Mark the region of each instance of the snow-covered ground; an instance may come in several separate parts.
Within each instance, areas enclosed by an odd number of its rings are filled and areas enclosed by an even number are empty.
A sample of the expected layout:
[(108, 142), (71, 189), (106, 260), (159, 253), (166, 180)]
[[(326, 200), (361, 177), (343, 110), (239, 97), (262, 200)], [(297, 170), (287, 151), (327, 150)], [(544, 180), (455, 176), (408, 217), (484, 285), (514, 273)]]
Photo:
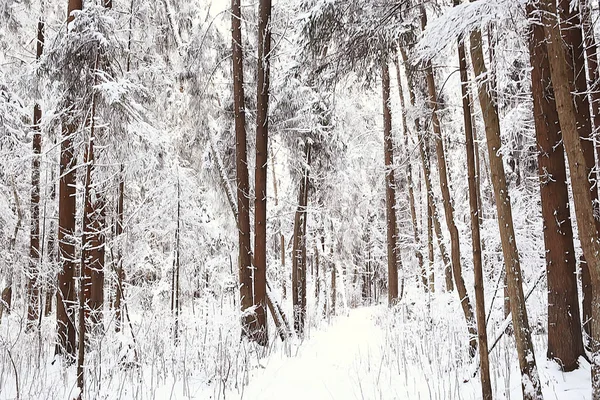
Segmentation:
[[(129, 357), (121, 345), (128, 340), (121, 338), (121, 344), (106, 338), (102, 352), (92, 352), (88, 360), (90, 366), (87, 377), (87, 398), (122, 399), (246, 399), (254, 400), (335, 399), (345, 400), (358, 399), (480, 399), (479, 376), (473, 378), (474, 362), (467, 356), (464, 323), (451, 310), (455, 305), (443, 292), (427, 308), (405, 301), (393, 313), (382, 305), (352, 309), (340, 315), (311, 327), (304, 341), (293, 340), (285, 344), (277, 341), (266, 351), (252, 344), (240, 342), (237, 330), (227, 330), (223, 327), (202, 332), (190, 322), (186, 331), (197, 331), (198, 337), (184, 336), (177, 347), (168, 348), (171, 341), (163, 328), (155, 325), (149, 320), (139, 322), (140, 326), (156, 326), (156, 330), (144, 332), (141, 328), (137, 333), (140, 368), (125, 366), (121, 359)], [(52, 348), (46, 340), (39, 341), (21, 332), (19, 342), (12, 341), (14, 366), (4, 351), (0, 379), (0, 399), (16, 399), (14, 368), (19, 372), (20, 398), (71, 399), (76, 395), (74, 366), (65, 368), (58, 362), (52, 363)], [(545, 399), (562, 400), (590, 399), (589, 365), (583, 360), (581, 370), (563, 374), (554, 363), (547, 362), (544, 356), (544, 334), (534, 336)], [(505, 337), (491, 354), (494, 399), (522, 399), (514, 346), (511, 337)], [(22, 346), (28, 341), (37, 346), (29, 350)], [(122, 354), (117, 357), (111, 355), (120, 345)], [(200, 338), (206, 345), (199, 348)], [(48, 331), (54, 325), (48, 321)], [(4, 346), (10, 344), (4, 336)], [(504, 366), (511, 365), (510, 372)]]

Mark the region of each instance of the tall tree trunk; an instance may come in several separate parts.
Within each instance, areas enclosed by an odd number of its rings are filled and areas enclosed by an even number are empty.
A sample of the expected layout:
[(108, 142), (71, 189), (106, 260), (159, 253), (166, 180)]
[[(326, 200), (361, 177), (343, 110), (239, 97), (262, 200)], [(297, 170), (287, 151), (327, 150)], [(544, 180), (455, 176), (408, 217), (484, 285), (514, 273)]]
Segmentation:
[[(80, 122), (73, 113), (67, 113), (63, 118), (63, 123), (61, 150), (59, 196), (59, 214), (58, 233), (59, 249), (61, 268), (58, 275), (57, 310), (58, 340), (55, 351), (58, 354), (64, 354), (74, 357), (76, 349), (74, 320), (75, 316), (75, 287), (74, 276), (76, 252), (75, 247), (75, 225), (76, 203), (75, 195), (76, 191), (76, 173), (75, 168), (76, 160), (73, 145), (73, 136), (77, 131)], [(71, 12), (82, 9), (82, 0), (68, 0), (68, 14), (67, 24), (73, 21), (74, 17)]]
[[(581, 138), (581, 145), (586, 164), (592, 199), (596, 213), (598, 213), (598, 191), (596, 186), (596, 176), (593, 172), (595, 165), (594, 140), (590, 115), (590, 103), (588, 93), (585, 65), (584, 42), (578, 1), (574, 3), (575, 8), (571, 8), (571, 0), (559, 0), (557, 4), (560, 18), (560, 33), (566, 45), (566, 58), (569, 75), (569, 81), (572, 86), (576, 112), (578, 134)], [(584, 302), (584, 315), (593, 313), (587, 308), (593, 297), (593, 286), (584, 280), (583, 290)], [(590, 272), (584, 270), (590, 267), (586, 264), (585, 253), (580, 267), (585, 271), (582, 275), (586, 279)], [(584, 330), (592, 337), (591, 325), (585, 320)], [(600, 229), (600, 223), (597, 219), (596, 229)]]
[[(593, 131), (596, 135), (600, 129), (600, 89), (598, 86), (600, 83), (600, 72), (598, 66), (597, 47), (594, 35), (594, 31), (591, 13), (591, 4), (586, 0), (580, 0), (581, 18), (587, 65), (587, 87), (590, 98), (593, 127)], [(590, 274), (584, 258), (581, 264), (583, 301), (582, 305), (583, 309), (583, 326), (587, 335), (591, 337), (591, 323), (588, 322), (591, 318), (592, 288)], [(593, 145), (597, 149), (597, 140), (593, 134), (589, 139), (589, 143), (585, 143), (586, 148), (584, 152), (586, 156), (586, 162), (591, 162), (589, 145)], [(592, 197), (593, 201), (597, 201), (597, 188), (594, 189), (592, 183)], [(599, 172), (597, 169), (596, 176), (589, 176), (597, 181)]]
[[(115, 261), (117, 285), (116, 289), (114, 305), (115, 311), (115, 331), (120, 332), (123, 322), (122, 302), (124, 298), (123, 287), (123, 283), (125, 280), (125, 274), (122, 260), (123, 256), (124, 240), (122, 237), (124, 225), (124, 198), (125, 176), (125, 167), (122, 163), (120, 168), (116, 210), (117, 214), (117, 220), (115, 226), (115, 238), (117, 241), (117, 256)], [(133, 25), (134, 7), (135, 1), (131, 0), (129, 14), (129, 26), (127, 48), (127, 54), (126, 71), (129, 72), (131, 67), (131, 53)], [(112, 8), (112, 0), (107, 0), (111, 2), (106, 6)]]
[(250, 311), (253, 305), (252, 286), (252, 270), (250, 230), (249, 205), (249, 182), (247, 162), (247, 147), (245, 121), (245, 112), (243, 78), (243, 60), (242, 45), (240, 0), (232, 0), (232, 46), (234, 113), (236, 141), (236, 169), (239, 243), (238, 254), (239, 277), (242, 318), (242, 334), (252, 337), (251, 329), (255, 316)]
[(292, 295), (294, 314), (294, 328), (299, 337), (303, 337), (304, 333), (306, 318), (306, 276), (307, 272), (306, 261), (306, 229), (307, 207), (310, 162), (311, 158), (311, 146), (307, 141), (305, 145), (306, 159), (306, 163), (303, 169), (303, 175), (300, 183), (299, 194), (298, 207), (295, 214), (294, 225), (292, 266)]
[(115, 229), (115, 235), (117, 242), (117, 257), (115, 261), (116, 267), (116, 274), (117, 284), (114, 304), (115, 312), (115, 331), (120, 332), (123, 322), (122, 311), (123, 289), (123, 283), (125, 279), (122, 259), (123, 253), (124, 240), (122, 236), (124, 224), (124, 186), (125, 182), (124, 165), (121, 164), (119, 177), (119, 181), (117, 197), (117, 219)]
[[(458, 42), (458, 51), (461, 85), (462, 104), (464, 121), (465, 136), (467, 159), (468, 181), (469, 199), (471, 219), (472, 245), (474, 276), (476, 315), (480, 362), (480, 373), (482, 393), (482, 399), (489, 400), (493, 398), (491, 385), (486, 324), (486, 316), (483, 268), (479, 217), (480, 211), (476, 177), (476, 166), (471, 105), (468, 87), (468, 82), (466, 55), (463, 41)], [(454, 6), (459, 5), (458, 1), (454, 0)]]
[[(429, 61), (425, 66), (425, 70), (428, 92), (428, 104), (432, 114), (432, 123), (435, 140), (438, 169), (441, 190), (447, 226), (450, 233), (451, 243), (451, 257), (455, 283), (469, 332), (472, 337), (470, 341), (472, 355), (475, 355), (477, 331), (475, 325), (475, 320), (472, 307), (462, 274), (460, 254), (460, 240), (459, 233), (454, 220), (454, 211), (450, 194), (450, 188), (447, 174), (445, 154), (440, 123), (437, 113), (437, 98), (433, 70)], [(427, 22), (425, 9), (421, 7), (421, 25), (423, 31)]]
[[(286, 280), (287, 272), (285, 266), (285, 239), (281, 225), (281, 222), (278, 217), (277, 222), (277, 230), (279, 237), (275, 239), (279, 241), (280, 260), (282, 275), (281, 283), (282, 291), (282, 296), (284, 300), (287, 295), (287, 278)], [(277, 208), (279, 204), (278, 197), (278, 189), (277, 178), (275, 168), (275, 158), (273, 152), (271, 155), (271, 164), (273, 179), (273, 186), (275, 206)]]
[(386, 199), (387, 247), (388, 269), (388, 306), (392, 307), (398, 299), (398, 279), (397, 248), (396, 244), (397, 236), (397, 229), (395, 205), (395, 184), (393, 164), (393, 149), (392, 126), (390, 102), (390, 83), (389, 68), (386, 60), (382, 61), (382, 85), (383, 107), (384, 135), (384, 155), (385, 165)]
[[(30, 206), (31, 210), (30, 243), (30, 255), (27, 285), (28, 291), (28, 310), (27, 317), (28, 321), (27, 328), (31, 329), (39, 318), (41, 301), (38, 280), (40, 260), (40, 156), (42, 144), (40, 125), (42, 114), (41, 106), (37, 102), (34, 106), (33, 123), (33, 128), (34, 132), (32, 141), (33, 149), (31, 189), (31, 201)], [(37, 35), (36, 58), (38, 61), (42, 54), (44, 43), (44, 23), (41, 16), (37, 28)]]
[[(497, 108), (492, 99), (487, 81), (478, 81), (478, 95), (484, 121), (487, 141), (491, 175), (496, 203), (500, 235), (511, 303), (511, 311), (520, 368), (523, 393), (525, 400), (542, 398), (541, 385), (536, 365), (523, 289), (520, 262), (514, 231), (512, 212), (502, 157), (499, 151), (501, 147), (500, 124)], [(484, 79), (487, 75), (482, 46), (481, 31), (473, 31), (470, 36), (470, 48), (473, 67), (478, 80)]]
[[(550, 0), (542, 0), (540, 4), (546, 37), (552, 82), (554, 90), (557, 110), (563, 136), (563, 141), (568, 161), (577, 223), (582, 250), (587, 262), (592, 283), (596, 287), (600, 287), (600, 246), (590, 187), (588, 166), (584, 146), (585, 140), (579, 131), (578, 114), (581, 110), (576, 109), (576, 101), (571, 94), (575, 89), (572, 78), (572, 71), (567, 63), (565, 51), (562, 44), (560, 27), (555, 3)], [(592, 359), (592, 400), (600, 399), (600, 341), (598, 335), (600, 331), (600, 291), (593, 291), (592, 296), (591, 341)]]
[(551, 81), (545, 34), (541, 21), (535, 21), (536, 13), (531, 1), (527, 6), (527, 12), (531, 22), (529, 36), (529, 47), (532, 70), (531, 74), (537, 144), (539, 149), (538, 160), (543, 223), (548, 287), (548, 358), (556, 360), (564, 371), (571, 371), (577, 368), (579, 357), (585, 354), (582, 340), (577, 288), (575, 252), (569, 206), (569, 202), (562, 136)]
[[(419, 234), (419, 230), (415, 204), (414, 191), (414, 187), (412, 175), (412, 168), (409, 156), (409, 134), (406, 121), (405, 102), (402, 87), (400, 64), (397, 57), (394, 58), (400, 102), (400, 108), (402, 128), (404, 135), (404, 151), (402, 155), (406, 160), (407, 172), (408, 190), (409, 204), (413, 229), (413, 237), (415, 245), (415, 254), (418, 261), (419, 271), (424, 271), (424, 263)], [(453, 285), (451, 276), (449, 282), (447, 279), (447, 284)], [(446, 268), (450, 268), (450, 264), (446, 264)]]
[(268, 155), (268, 116), (269, 94), (270, 57), (271, 49), (271, 0), (259, 0), (258, 42), (257, 94), (256, 147), (255, 188), (255, 216), (254, 221), (255, 225), (254, 248), (254, 303), (256, 315), (255, 324), (252, 329), (255, 333), (257, 342), (262, 345), (267, 345), (268, 341), (266, 310), (266, 239), (267, 217), (267, 185)]
[[(414, 122), (418, 143), (427, 196), (427, 207), (431, 207), (433, 218), (433, 226), (441, 256), (445, 266), (446, 285), (453, 289), (453, 285), (449, 286), (452, 279), (448, 277), (447, 269), (451, 267), (451, 262), (446, 249), (443, 238), (441, 228), (440, 219), (435, 200), (433, 197), (433, 191), (431, 181), (431, 171), (428, 152), (427, 153), (424, 138), (420, 133), (421, 129), (418, 117)], [(407, 70), (405, 70), (408, 79), (409, 97), (411, 105), (415, 107), (415, 100), (413, 75)], [(408, 65), (408, 56), (404, 48), (400, 48), (401, 55), (405, 66)], [(427, 282), (425, 269), (422, 265), (421, 272), (424, 288), (427, 289)], [(475, 336), (471, 339), (475, 342)], [(431, 242), (434, 240), (431, 237)]]
[(434, 261), (433, 231), (432, 223), (434, 218), (433, 213), (433, 209), (432, 200), (430, 196), (428, 196), (427, 219), (427, 226), (428, 248), (428, 258), (429, 262), (428, 271), (428, 276), (423, 276), (423, 285), (426, 286), (428, 282), (428, 288), (429, 292), (434, 293), (435, 291), (435, 284)]

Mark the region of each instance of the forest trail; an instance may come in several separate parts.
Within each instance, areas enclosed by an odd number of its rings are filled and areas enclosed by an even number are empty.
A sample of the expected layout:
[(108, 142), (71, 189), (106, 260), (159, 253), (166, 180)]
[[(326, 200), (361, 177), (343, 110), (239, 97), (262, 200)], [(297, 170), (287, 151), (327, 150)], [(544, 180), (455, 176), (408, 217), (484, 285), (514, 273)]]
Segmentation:
[(372, 371), (381, 365), (381, 355), (384, 333), (375, 321), (378, 307), (367, 307), (351, 310), (348, 316), (338, 316), (325, 331), (312, 331), (309, 338), (297, 349), (298, 355), (289, 357), (282, 354), (273, 356), (267, 359), (263, 370), (251, 378), (251, 382), (243, 394), (242, 399), (280, 400), (284, 398), (288, 400), (299, 399), (353, 399), (382, 398), (381, 393), (374, 393), (381, 385), (376, 385), (377, 371)]

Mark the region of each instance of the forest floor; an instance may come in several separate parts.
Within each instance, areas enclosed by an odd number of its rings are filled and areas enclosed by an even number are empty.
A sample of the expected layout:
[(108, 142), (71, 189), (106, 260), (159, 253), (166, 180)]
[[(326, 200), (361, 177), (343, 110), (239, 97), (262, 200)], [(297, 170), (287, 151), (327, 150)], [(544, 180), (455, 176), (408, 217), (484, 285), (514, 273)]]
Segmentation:
[[(123, 364), (125, 335), (111, 335), (103, 340), (102, 350), (89, 353), (85, 399), (181, 400), (185, 399), (304, 400), (425, 400), (475, 400), (481, 398), (479, 376), (476, 372), (476, 361), (470, 358), (467, 351), (468, 336), (453, 293), (441, 293), (429, 299), (430, 303), (413, 301), (423, 292), (409, 293), (393, 312), (383, 305), (350, 309), (328, 320), (321, 320), (319, 314), (307, 325), (306, 340), (273, 341), (267, 350), (253, 344), (240, 341), (235, 314), (225, 315), (209, 324), (198, 315), (188, 318), (179, 346), (174, 347), (161, 316), (136, 319), (140, 368), (131, 368)], [(71, 399), (76, 396), (75, 367), (62, 365), (53, 358), (54, 320), (44, 318), (41, 336), (22, 334), (23, 318), (13, 314), (0, 325), (0, 347), (6, 349), (0, 355), (0, 400), (19, 398), (15, 383), (20, 382), (21, 399)], [(580, 370), (562, 374), (556, 364), (545, 359), (545, 335), (543, 329), (533, 336), (545, 400), (591, 400), (589, 364), (583, 360)], [(492, 387), (495, 399), (522, 399), (518, 366), (513, 338), (505, 335), (490, 355)], [(490, 335), (498, 331), (499, 323), (490, 320)]]
[[(480, 399), (479, 376), (469, 380), (469, 371), (473, 371), (472, 365), (442, 371), (435, 366), (436, 358), (428, 358), (426, 362), (412, 358), (413, 350), (403, 352), (391, 342), (387, 328), (403, 329), (397, 326), (386, 324), (385, 320), (389, 314), (386, 307), (376, 306), (351, 309), (347, 315), (337, 317), (333, 323), (311, 333), (311, 337), (293, 350), (294, 354), (290, 356), (283, 352), (278, 352), (262, 360), (259, 367), (252, 372), (248, 386), (233, 394), (233, 398), (260, 400), (329, 399), (374, 399)], [(567, 374), (560, 372), (556, 364), (546, 361), (541, 346), (537, 346), (537, 350), (545, 399), (560, 400), (585, 400), (590, 398), (589, 365), (584, 360), (580, 370)], [(493, 377), (495, 399), (522, 399), (521, 388), (516, 360), (510, 356), (512, 366), (510, 371), (497, 371)], [(434, 343), (441, 338), (432, 331), (412, 343), (418, 352), (420, 340)], [(453, 343), (438, 342), (439, 347), (445, 347)], [(506, 338), (504, 345), (509, 346), (512, 339)], [(443, 367), (444, 363), (441, 359), (438, 367)]]

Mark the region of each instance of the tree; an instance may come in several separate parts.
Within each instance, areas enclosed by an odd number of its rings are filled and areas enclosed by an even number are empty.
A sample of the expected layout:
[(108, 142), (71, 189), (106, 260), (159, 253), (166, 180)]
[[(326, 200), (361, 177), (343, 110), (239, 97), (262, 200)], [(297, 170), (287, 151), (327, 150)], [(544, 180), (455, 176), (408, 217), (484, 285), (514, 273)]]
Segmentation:
[(257, 342), (265, 346), (268, 342), (266, 315), (266, 277), (267, 263), (266, 259), (267, 227), (267, 182), (268, 160), (268, 124), (269, 86), (271, 48), (271, 0), (260, 0), (259, 7), (258, 42), (257, 98), (256, 142), (255, 197), (254, 264), (254, 292), (253, 303), (256, 315), (255, 325), (252, 329), (256, 334)]
[[(479, 220), (481, 211), (478, 189), (474, 140), (471, 106), (471, 98), (469, 92), (469, 84), (466, 55), (464, 42), (459, 39), (458, 44), (458, 54), (461, 84), (461, 90), (467, 160), (469, 201), (471, 221), (472, 245), (475, 294), (475, 305), (480, 362), (480, 375), (483, 400), (492, 400), (493, 396), (491, 385), (488, 349), (487, 329), (484, 284), (481, 240), (480, 235), (480, 224)], [(454, 6), (458, 5), (458, 1), (454, 0)]]
[[(476, 349), (476, 344), (475, 337), (477, 333), (475, 326), (472, 306), (463, 280), (460, 253), (460, 242), (459, 233), (454, 220), (454, 211), (452, 201), (450, 195), (450, 190), (448, 176), (446, 168), (446, 159), (440, 122), (437, 113), (437, 97), (433, 70), (430, 61), (427, 61), (425, 67), (425, 75), (427, 83), (428, 99), (428, 106), (432, 113), (432, 121), (441, 191), (447, 226), (450, 233), (451, 241), (451, 249), (452, 267), (454, 275), (454, 279), (467, 325), (469, 332), (473, 338), (470, 340), (471, 352), (474, 356)], [(421, 27), (423, 31), (427, 23), (427, 16), (424, 6), (421, 9)]]
[[(306, 320), (307, 289), (306, 288), (307, 279), (306, 256), (306, 229), (309, 181), (309, 175), (311, 159), (311, 143), (307, 140), (304, 145), (304, 149), (306, 160), (304, 165), (298, 193), (298, 205), (295, 214), (294, 222), (292, 264), (292, 299), (294, 314), (294, 328), (299, 337), (303, 337), (305, 328)], [(332, 275), (332, 286), (335, 287), (334, 279)], [(335, 265), (333, 270), (335, 274)]]
[[(74, 277), (76, 254), (74, 233), (75, 235), (76, 191), (76, 172), (75, 168), (76, 160), (73, 143), (73, 137), (76, 133), (81, 122), (71, 109), (63, 118), (60, 164), (59, 205), (58, 237), (61, 268), (58, 277), (57, 307), (58, 341), (56, 348), (56, 353), (74, 356), (76, 348), (75, 339), (74, 312), (75, 292)], [(74, 20), (73, 11), (82, 10), (82, 0), (69, 0), (68, 7), (67, 30)]]
[(520, 260), (515, 238), (512, 211), (502, 156), (499, 151), (501, 147), (500, 124), (497, 106), (493, 101), (490, 91), (488, 80), (483, 80), (487, 75), (482, 46), (482, 39), (480, 30), (476, 30), (470, 33), (470, 50), (473, 67), (478, 83), (478, 95), (484, 121), (492, 181), (498, 218), (498, 222), (506, 272), (513, 325), (521, 375), (523, 394), (525, 399), (541, 399), (542, 395), (532, 342), (522, 284), (522, 278)]
[[(33, 150), (31, 187), (31, 202), (30, 255), (28, 277), (28, 311), (27, 315), (28, 323), (28, 328), (32, 328), (34, 322), (38, 320), (40, 312), (41, 300), (38, 279), (40, 259), (40, 156), (42, 145), (42, 140), (40, 126), (42, 114), (41, 106), (37, 103), (34, 105), (33, 122), (33, 127), (34, 133), (32, 142)], [(37, 27), (37, 34), (36, 57), (37, 61), (42, 56), (44, 43), (44, 22), (41, 15)]]
[(548, 287), (548, 358), (556, 360), (564, 371), (570, 371), (578, 367), (578, 358), (584, 354), (577, 290), (575, 252), (570, 214), (566, 172), (562, 137), (551, 80), (543, 26), (536, 20), (538, 16), (534, 4), (530, 2), (526, 7), (531, 22), (529, 36), (529, 47), (532, 70), (532, 89), (536, 138), (539, 149), (538, 162), (546, 260)]
[(251, 258), (250, 227), (249, 184), (247, 160), (247, 144), (246, 139), (243, 65), (240, 0), (232, 0), (232, 45), (234, 113), (236, 144), (236, 169), (239, 243), (238, 254), (239, 279), (242, 316), (242, 334), (253, 337), (251, 329), (255, 317), (252, 312), (253, 301), (252, 290), (252, 262)]
[[(561, 22), (560, 33), (566, 45), (567, 56), (566, 54), (569, 81), (574, 89), (573, 97), (576, 110), (577, 126), (583, 153), (586, 163), (591, 196), (597, 214), (598, 211), (598, 189), (596, 185), (596, 177), (593, 171), (596, 164), (594, 152), (594, 140), (590, 110), (590, 99), (588, 95), (588, 87), (586, 79), (585, 56), (584, 50), (587, 46), (584, 42), (580, 12), (580, 6), (577, 2), (572, 8), (569, 0), (558, 0), (557, 9)], [(593, 298), (589, 267), (584, 254), (581, 265), (582, 272), (584, 329), (589, 336), (593, 336), (592, 327), (588, 320), (592, 317)], [(588, 70), (593, 74), (594, 62), (594, 57), (588, 57)], [(596, 229), (600, 229), (600, 221), (597, 220), (597, 225)], [(592, 102), (595, 112), (598, 105)]]
[[(588, 166), (584, 149), (584, 141), (579, 131), (578, 118), (574, 99), (571, 94), (574, 90), (572, 74), (567, 63), (565, 51), (562, 40), (556, 5), (551, 0), (543, 0), (539, 2), (546, 37), (551, 78), (555, 96), (557, 110), (563, 136), (563, 141), (568, 162), (576, 217), (580, 241), (589, 271), (593, 287), (600, 287), (600, 246), (590, 187)], [(600, 399), (600, 363), (598, 359), (600, 352), (600, 343), (597, 332), (600, 332), (600, 291), (592, 290), (591, 328), (592, 374), (592, 399)]]
[(386, 171), (385, 175), (386, 189), (386, 213), (387, 235), (388, 283), (388, 306), (392, 307), (398, 299), (398, 291), (397, 246), (396, 240), (397, 236), (395, 183), (393, 165), (393, 152), (392, 123), (390, 100), (390, 78), (387, 60), (385, 58), (381, 61), (382, 75), (382, 93), (383, 103), (384, 135), (384, 159)]

